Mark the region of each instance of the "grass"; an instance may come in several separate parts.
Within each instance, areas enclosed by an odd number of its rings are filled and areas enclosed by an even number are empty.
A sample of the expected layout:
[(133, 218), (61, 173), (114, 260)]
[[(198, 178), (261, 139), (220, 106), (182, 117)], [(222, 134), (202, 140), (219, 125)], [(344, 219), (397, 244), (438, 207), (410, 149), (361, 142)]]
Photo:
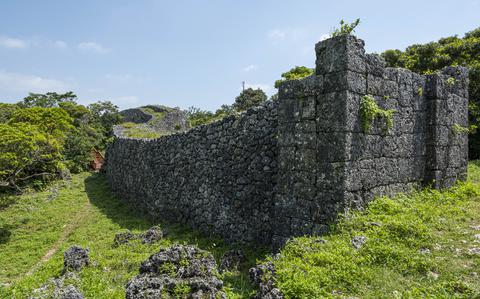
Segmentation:
[[(196, 244), (201, 248), (212, 252), (218, 261), (225, 251), (238, 247), (225, 245), (221, 240), (202, 236), (198, 233), (182, 227), (155, 222), (132, 214), (132, 210), (110, 194), (103, 177), (98, 174), (83, 173), (75, 176), (69, 182), (60, 182), (58, 186), (51, 186), (59, 189), (58, 196), (51, 198), (52, 190), (25, 194), (16, 198), (15, 203), (0, 211), (0, 228), (8, 232), (1, 234), (7, 236), (0, 239), (0, 298), (28, 298), (34, 289), (41, 287), (50, 278), (60, 276), (63, 268), (63, 252), (72, 245), (76, 244), (90, 249), (91, 266), (82, 270), (77, 281), (72, 281), (81, 291), (86, 298), (125, 298), (125, 285), (129, 279), (138, 274), (140, 263), (163, 247), (167, 247), (173, 244)], [(248, 280), (247, 271), (266, 250), (243, 248), (248, 258), (239, 271), (227, 272), (221, 277), (225, 282), (227, 294), (231, 298), (246, 298), (254, 291)], [(158, 243), (151, 245), (142, 244), (138, 241), (116, 247), (112, 246), (115, 233), (127, 230), (137, 233), (144, 231), (154, 225), (159, 225), (168, 230), (169, 236)], [(48, 260), (45, 255), (57, 248)]]
[[(228, 298), (248, 298), (254, 291), (247, 278), (248, 268), (258, 262), (272, 260), (277, 269), (276, 283), (287, 298), (347, 298), (353, 296), (363, 298), (480, 298), (480, 256), (470, 254), (469, 249), (480, 246), (474, 235), (480, 234), (476, 227), (480, 225), (480, 161), (469, 163), (469, 180), (445, 191), (423, 190), (390, 198), (378, 198), (363, 211), (346, 214), (327, 236), (320, 237), (301, 237), (292, 239), (281, 251), (279, 257), (265, 256), (266, 251), (244, 247), (248, 260), (239, 270), (223, 274)], [(176, 244), (194, 244), (213, 253), (217, 261), (226, 250), (239, 247), (227, 245), (215, 238), (208, 238), (183, 227), (159, 223), (134, 215), (130, 208), (110, 194), (103, 177), (98, 174), (83, 173), (72, 177), (72, 181), (60, 182), (41, 192), (30, 192), (18, 197), (4, 196), (0, 200), (0, 298), (27, 298), (50, 278), (60, 276), (63, 264), (63, 251), (74, 244), (90, 248), (92, 264), (80, 272), (78, 280), (71, 281), (88, 298), (124, 298), (125, 285), (130, 278), (137, 275), (140, 263), (161, 248)], [(154, 225), (159, 225), (170, 231), (167, 238), (153, 245), (145, 245), (137, 241), (117, 247), (112, 246), (115, 233), (127, 230), (138, 233)], [(366, 236), (366, 243), (358, 250), (350, 242), (354, 236)]]
[(144, 138), (153, 139), (158, 138), (164, 135), (159, 132), (157, 132), (150, 128), (146, 127), (145, 128), (145, 124), (138, 124), (131, 122), (127, 122), (120, 125), (124, 128), (123, 135), (127, 137), (134, 138)]
[[(421, 190), (407, 195), (401, 194), (391, 198), (383, 197), (372, 202), (365, 211), (349, 213), (334, 227), (329, 235), (322, 238), (325, 242), (316, 237), (302, 237), (291, 240), (281, 252), (280, 259), (271, 259), (277, 267), (277, 284), (287, 298), (324, 298), (335, 297), (342, 298), (352, 296), (363, 298), (480, 298), (480, 256), (469, 253), (470, 248), (480, 247), (479, 239), (474, 236), (479, 233), (480, 217), (480, 162), (471, 162), (469, 168), (469, 178), (467, 183), (458, 183), (455, 187), (441, 192), (434, 190)], [(359, 249), (355, 249), (350, 241), (356, 236), (365, 236), (368, 241)]]

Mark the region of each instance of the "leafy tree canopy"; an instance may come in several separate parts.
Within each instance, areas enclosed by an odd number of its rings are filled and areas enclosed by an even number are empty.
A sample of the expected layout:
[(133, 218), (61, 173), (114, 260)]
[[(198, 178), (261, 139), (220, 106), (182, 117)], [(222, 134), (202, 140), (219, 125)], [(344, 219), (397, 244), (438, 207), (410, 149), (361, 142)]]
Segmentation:
[(72, 92), (70, 91), (63, 94), (59, 94), (55, 92), (49, 92), (45, 94), (41, 94), (31, 93), (20, 102), (17, 104), (23, 107), (29, 108), (32, 107), (41, 107), (45, 108), (58, 107), (60, 103), (69, 102), (76, 102), (77, 96)]
[(61, 146), (57, 139), (53, 138), (38, 128), (38, 126), (23, 122), (18, 123), (4, 124), (0, 124), (0, 154), (0, 187), (12, 187), (18, 190), (20, 189), (19, 184), (34, 178), (41, 177), (43, 178), (56, 176), (62, 170), (63, 166), (61, 162)]
[(417, 44), (407, 47), (405, 51), (395, 50), (388, 50), (381, 54), (389, 66), (406, 68), (418, 73), (431, 73), (441, 69), (446, 66), (452, 66), (461, 65), (469, 68), (470, 83), (469, 88), (470, 101), (469, 106), (469, 116), (472, 132), (469, 139), (470, 154), (470, 158), (476, 159), (480, 158), (480, 134), (478, 130), (474, 130), (480, 123), (480, 27), (465, 34), (463, 38), (457, 36), (453, 36), (440, 39), (438, 41), (425, 44)]
[(314, 74), (314, 69), (303, 66), (295, 66), (295, 67), (286, 72), (282, 73), (281, 76), (283, 79), (276, 80), (275, 83), (275, 88), (279, 88), (280, 84), (285, 81), (290, 80), (295, 80), (304, 78)]
[(4, 123), (8, 122), (14, 112), (18, 109), (20, 109), (20, 107), (16, 104), (0, 103), (0, 123)]
[(246, 110), (251, 107), (258, 105), (267, 100), (267, 97), (265, 93), (261, 89), (257, 89), (247, 88), (241, 92), (239, 96), (236, 97), (233, 106), (237, 111), (242, 111)]
[(56, 138), (64, 138), (69, 130), (73, 128), (72, 124), (73, 120), (66, 111), (60, 108), (45, 108), (35, 107), (33, 108), (29, 108), (19, 109), (15, 111), (9, 121), (10, 124), (17, 123), (26, 123), (37, 126), (42, 131)]

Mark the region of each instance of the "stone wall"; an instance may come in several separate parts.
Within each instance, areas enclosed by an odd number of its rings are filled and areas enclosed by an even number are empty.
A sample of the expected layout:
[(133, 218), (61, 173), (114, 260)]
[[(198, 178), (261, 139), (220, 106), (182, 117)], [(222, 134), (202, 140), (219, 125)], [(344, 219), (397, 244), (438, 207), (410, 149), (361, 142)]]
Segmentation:
[[(316, 44), (316, 74), (306, 79), (286, 82), (279, 88), (279, 176), (274, 215), (277, 222), (272, 243), (281, 245), (289, 236), (320, 233), (326, 230), (326, 224), (334, 220), (337, 214), (349, 209), (362, 207), (375, 196), (390, 195), (421, 185), (431, 185), (437, 188), (449, 187), (459, 178), (465, 178), (467, 163), (467, 134), (458, 130), (467, 127), (468, 83), (467, 70), (461, 67), (444, 69), (442, 73), (423, 76), (404, 69), (386, 68), (382, 59), (377, 55), (365, 54), (363, 41), (352, 36), (342, 36)], [(371, 95), (380, 108), (394, 110), (392, 127), (389, 131), (384, 118), (376, 119), (367, 133), (363, 128), (360, 106), (364, 95)]]
[(127, 109), (120, 112), (121, 116), (122, 115), (125, 122), (141, 123), (145, 123), (152, 119), (153, 116), (145, 112), (138, 108), (130, 108), (132, 109)]
[[(187, 132), (150, 141), (117, 139), (107, 151), (107, 177), (111, 186), (123, 198), (129, 199), (152, 215), (182, 222), (208, 233), (216, 233), (231, 241), (254, 242), (279, 246), (292, 236), (323, 233), (338, 214), (350, 209), (362, 207), (375, 196), (392, 194), (419, 186), (431, 185), (436, 188), (450, 187), (457, 179), (465, 179), (467, 163), (467, 135), (464, 129), (467, 125), (468, 83), (467, 70), (461, 67), (444, 69), (441, 73), (423, 76), (404, 69), (386, 68), (382, 59), (377, 55), (365, 54), (363, 41), (348, 35), (325, 40), (316, 45), (316, 74), (304, 79), (284, 82), (280, 87), (278, 100), (250, 110), (240, 116), (227, 118), (219, 122), (193, 129)], [(392, 127), (387, 129), (385, 119), (377, 118), (368, 132), (363, 129), (360, 108), (364, 95), (371, 95), (380, 108), (394, 110)]]
[(239, 116), (230, 116), (212, 124), (196, 127), (186, 132), (162, 137), (158, 139), (146, 140), (116, 138), (107, 151), (106, 175), (112, 189), (123, 199), (130, 201), (136, 207), (155, 217), (187, 224), (206, 233), (216, 233), (231, 241), (255, 242), (269, 245), (272, 233), (271, 222), (272, 202), (277, 173), (277, 102), (268, 102), (261, 106), (250, 109)]

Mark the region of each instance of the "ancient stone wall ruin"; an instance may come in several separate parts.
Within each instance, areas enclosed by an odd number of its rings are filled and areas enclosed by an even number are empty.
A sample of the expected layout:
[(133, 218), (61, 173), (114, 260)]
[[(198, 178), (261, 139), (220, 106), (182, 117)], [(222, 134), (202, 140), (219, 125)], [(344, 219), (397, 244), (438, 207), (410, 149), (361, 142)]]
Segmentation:
[[(388, 195), (409, 190), (415, 186), (449, 187), (458, 179), (465, 179), (467, 163), (467, 128), (468, 82), (467, 70), (460, 67), (444, 69), (440, 74), (420, 75), (404, 69), (386, 68), (379, 56), (365, 53), (363, 41), (347, 34), (320, 42), (315, 47), (317, 57), (315, 74), (305, 79), (284, 82), (280, 87), (278, 100), (253, 108), (238, 116), (232, 116), (215, 123), (195, 128), (187, 132), (150, 140), (116, 139), (107, 152), (106, 174), (111, 187), (122, 199), (126, 199), (155, 217), (182, 222), (207, 233), (215, 233), (230, 241), (249, 242), (278, 246), (291, 236), (323, 233), (338, 214), (349, 209), (362, 207), (375, 196)], [(392, 110), (391, 127), (385, 117), (375, 117), (369, 130), (365, 130), (361, 108), (367, 94), (382, 110)]]

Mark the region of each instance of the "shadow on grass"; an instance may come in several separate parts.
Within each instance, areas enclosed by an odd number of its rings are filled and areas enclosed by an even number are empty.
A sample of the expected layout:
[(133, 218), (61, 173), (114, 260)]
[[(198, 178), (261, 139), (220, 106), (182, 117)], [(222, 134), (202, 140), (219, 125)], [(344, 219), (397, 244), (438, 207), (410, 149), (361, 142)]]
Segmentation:
[(1, 194), (0, 192), (0, 211), (1, 211), (7, 208), (11, 205), (15, 203), (15, 198), (14, 194), (6, 193)]
[(124, 229), (135, 230), (146, 230), (152, 226), (159, 225), (168, 232), (167, 239), (173, 243), (182, 244), (193, 244), (212, 253), (218, 262), (226, 251), (233, 249), (242, 249), (248, 259), (240, 267), (239, 271), (235, 273), (228, 273), (224, 275), (223, 280), (237, 290), (241, 290), (242, 297), (247, 296), (251, 293), (252, 289), (248, 277), (248, 269), (256, 264), (257, 260), (263, 259), (269, 253), (269, 249), (244, 245), (234, 244), (227, 244), (221, 238), (213, 236), (206, 236), (195, 230), (180, 224), (170, 223), (156, 219), (151, 219), (147, 216), (141, 213), (141, 209), (130, 205), (124, 202), (110, 191), (104, 176), (98, 172), (85, 179), (85, 189), (91, 203), (101, 210), (104, 215), (119, 225)]
[(0, 227), (0, 244), (4, 244), (8, 242), (12, 233), (11, 232), (12, 227), (7, 225)]

